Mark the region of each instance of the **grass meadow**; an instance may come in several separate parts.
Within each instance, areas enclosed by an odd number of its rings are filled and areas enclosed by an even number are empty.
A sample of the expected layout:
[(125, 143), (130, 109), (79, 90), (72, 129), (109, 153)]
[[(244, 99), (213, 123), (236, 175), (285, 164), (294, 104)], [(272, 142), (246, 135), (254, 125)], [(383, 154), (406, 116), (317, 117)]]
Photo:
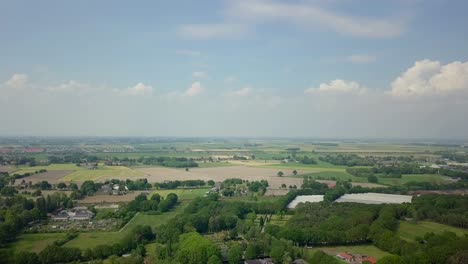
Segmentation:
[(445, 231), (453, 232), (459, 236), (468, 235), (468, 230), (454, 227), (446, 225), (433, 222), (425, 221), (421, 221), (416, 223), (405, 221), (401, 221), (398, 231), (398, 235), (404, 239), (409, 241), (413, 241), (417, 237), (423, 237), (427, 233), (433, 232), (434, 233), (441, 233)]

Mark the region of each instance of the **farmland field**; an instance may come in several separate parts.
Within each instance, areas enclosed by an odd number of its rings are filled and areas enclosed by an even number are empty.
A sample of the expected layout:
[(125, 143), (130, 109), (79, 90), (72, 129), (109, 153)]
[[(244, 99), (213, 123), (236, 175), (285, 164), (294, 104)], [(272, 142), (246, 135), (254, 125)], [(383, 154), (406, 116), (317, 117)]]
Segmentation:
[(44, 181), (48, 181), (49, 183), (53, 183), (60, 182), (62, 178), (74, 172), (70, 170), (51, 170), (46, 172), (32, 175), (21, 179), (16, 180), (15, 185), (19, 185), (23, 179), (27, 182), (31, 181), (33, 184), (39, 182)]
[(350, 180), (354, 182), (367, 182), (367, 178), (362, 177), (358, 177), (348, 174), (344, 170), (340, 171), (322, 171), (314, 173), (300, 174), (294, 177), (299, 177), (308, 176), (313, 178), (314, 179), (338, 180), (342, 181), (346, 181)]
[(15, 170), (10, 166), (6, 166), (0, 165), (0, 172), (10, 172)]
[(78, 166), (75, 165), (77, 164), (50, 164), (52, 165), (44, 166), (36, 166), (32, 167), (26, 166), (22, 166), (14, 167), (14, 173), (23, 174), (27, 172), (32, 172), (44, 169), (48, 171), (59, 170), (69, 170), (73, 171), (80, 170), (86, 170), (86, 168)]
[(19, 237), (17, 242), (15, 242), (10, 246), (17, 251), (29, 251), (37, 253), (44, 249), (47, 245), (51, 244), (56, 240), (65, 238), (65, 233), (40, 233), (36, 234), (24, 234)]
[[(255, 181), (266, 180), (269, 182), (269, 186), (274, 189), (279, 189), (282, 184), (300, 186), (302, 183), (302, 179), (289, 177), (278, 177), (277, 174), (279, 170), (272, 168), (264, 168), (241, 166), (232, 166), (228, 167), (200, 168), (192, 168), (188, 171), (181, 169), (159, 167), (145, 168), (139, 168), (135, 170), (144, 173), (149, 182), (159, 182), (181, 180), (194, 180), (198, 179), (208, 181), (208, 180), (221, 181), (230, 178), (239, 178), (244, 180)], [(292, 175), (292, 169), (282, 170), (285, 175)]]
[(413, 181), (416, 182), (428, 182), (440, 184), (441, 183), (446, 183), (450, 182), (450, 178), (448, 177), (442, 176), (435, 174), (405, 174), (407, 175), (402, 175), (402, 178), (387, 178), (379, 177), (379, 183), (391, 185), (400, 185), (409, 182)]
[(100, 166), (95, 170), (79, 170), (72, 173), (61, 179), (63, 181), (71, 181), (80, 182), (88, 180), (99, 181), (104, 181), (108, 179), (118, 178), (122, 179), (133, 178), (140, 178), (144, 176), (144, 174), (135, 170), (122, 166)]
[(423, 237), (427, 233), (431, 232), (436, 233), (441, 233), (445, 231), (453, 232), (460, 236), (464, 235), (464, 234), (468, 235), (468, 229), (463, 229), (450, 226), (433, 222), (425, 221), (414, 223), (406, 221), (401, 221), (398, 231), (398, 235), (404, 239), (411, 241), (418, 237)]

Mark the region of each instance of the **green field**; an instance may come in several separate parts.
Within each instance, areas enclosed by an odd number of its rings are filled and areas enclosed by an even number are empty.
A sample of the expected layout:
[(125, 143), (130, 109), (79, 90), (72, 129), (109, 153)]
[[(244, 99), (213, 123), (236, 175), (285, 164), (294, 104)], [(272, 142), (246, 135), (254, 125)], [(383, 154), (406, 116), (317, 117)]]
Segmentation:
[(178, 196), (179, 200), (192, 200), (198, 197), (204, 196), (207, 191), (209, 191), (209, 188), (198, 188), (194, 189), (184, 188), (179, 188), (177, 189), (162, 189), (154, 191), (152, 194), (157, 193), (161, 195), (162, 197), (166, 197), (169, 193), (174, 193)]
[(182, 203), (173, 210), (169, 212), (158, 215), (149, 215), (142, 213), (138, 213), (135, 217), (131, 219), (128, 223), (122, 230), (114, 232), (104, 232), (82, 233), (79, 234), (78, 237), (65, 244), (64, 246), (69, 247), (74, 247), (82, 249), (92, 248), (100, 245), (117, 243), (127, 234), (133, 230), (133, 228), (139, 225), (148, 225), (153, 228), (163, 224), (167, 222), (178, 214), (182, 212), (187, 205), (186, 203)]
[(468, 229), (463, 229), (441, 224), (427, 221), (422, 221), (415, 223), (410, 222), (406, 221), (401, 221), (398, 231), (398, 235), (404, 239), (411, 241), (418, 237), (423, 237), (427, 233), (431, 232), (436, 233), (441, 233), (445, 231), (453, 232), (460, 236), (464, 235), (464, 234), (468, 235)]
[(199, 166), (199, 168), (204, 168), (221, 167), (234, 166), (236, 165), (231, 163), (225, 162), (205, 162), (207, 163), (202, 162), (198, 162)]
[(372, 245), (356, 245), (354, 246), (347, 246), (325, 247), (317, 247), (310, 249), (306, 249), (310, 252), (315, 252), (318, 250), (324, 251), (326, 253), (331, 255), (335, 255), (341, 252), (345, 252), (353, 254), (359, 254), (374, 257), (378, 260), (386, 256), (391, 255), (390, 253), (383, 251), (376, 247)]
[(407, 175), (402, 175), (402, 178), (387, 178), (379, 177), (379, 182), (377, 182), (381, 184), (394, 185), (401, 185), (411, 181), (418, 182), (428, 182), (440, 184), (441, 183), (446, 183), (448, 182), (450, 178), (448, 177), (442, 176), (435, 174), (405, 174)]
[(86, 170), (79, 170), (72, 173), (62, 178), (62, 180), (67, 181), (79, 181), (92, 180), (96, 180), (102, 177), (113, 178), (123, 178), (142, 177), (146, 176), (142, 173), (124, 166), (100, 166), (94, 170), (84, 169)]
[(54, 241), (65, 238), (66, 233), (40, 233), (36, 234), (25, 234), (18, 237), (18, 241), (9, 245), (17, 251), (29, 251), (38, 253), (44, 249), (48, 245), (53, 243)]

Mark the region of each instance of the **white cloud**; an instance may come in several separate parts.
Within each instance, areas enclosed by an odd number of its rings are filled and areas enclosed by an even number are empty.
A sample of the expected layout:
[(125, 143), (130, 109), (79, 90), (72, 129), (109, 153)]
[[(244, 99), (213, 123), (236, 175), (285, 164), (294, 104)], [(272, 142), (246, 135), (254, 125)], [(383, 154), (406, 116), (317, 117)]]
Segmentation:
[(178, 55), (184, 56), (195, 57), (201, 56), (201, 52), (200, 51), (188, 50), (177, 50), (176, 53)]
[(48, 87), (48, 88), (45, 89), (52, 92), (70, 92), (82, 90), (88, 88), (88, 85), (72, 80), (68, 81), (70, 82), (60, 84), (60, 85)]
[(373, 18), (357, 16), (351, 16), (342, 14), (325, 9), (311, 2), (293, 3), (286, 3), (277, 1), (255, 0), (241, 0), (237, 1), (233, 1), (228, 12), (232, 17), (244, 20), (249, 20), (253, 23), (266, 21), (279, 22), (286, 22), (307, 29), (319, 29), (326, 28), (341, 34), (363, 37), (382, 38), (393, 37), (401, 35), (405, 28), (404, 23), (404, 19), (378, 18)]
[(132, 87), (126, 88), (128, 89), (124, 91), (123, 94), (128, 95), (148, 95), (152, 94), (153, 90), (153, 87), (148, 85), (146, 85), (140, 82), (141, 83), (139, 83)]
[(243, 35), (247, 32), (247, 27), (242, 24), (227, 24), (221, 23), (219, 24), (191, 24), (183, 25), (178, 28), (178, 35), (185, 38), (196, 39), (208, 39), (217, 38), (221, 39), (226, 38), (237, 38)]
[(201, 71), (196, 71), (192, 73), (192, 76), (195, 78), (201, 79), (202, 78), (206, 78), (207, 76), (207, 74), (205, 72)]
[(345, 59), (350, 62), (352, 63), (359, 64), (364, 64), (371, 63), (376, 61), (376, 57), (374, 55), (364, 54), (356, 54), (348, 56)]
[(237, 81), (237, 78), (234, 76), (229, 76), (225, 78), (224, 81), (224, 82), (229, 83), (231, 83)]
[(228, 93), (228, 95), (232, 96), (236, 96), (243, 97), (250, 95), (252, 93), (252, 89), (249, 87), (245, 87), (238, 90), (235, 90)]
[(191, 87), (190, 87), (185, 91), (184, 95), (186, 96), (190, 96), (190, 97), (199, 95), (200, 94), (203, 92), (203, 88), (200, 83), (201, 82), (195, 82), (193, 83), (192, 83)]
[(463, 63), (458, 61), (443, 65), (438, 61), (433, 61), (425, 59), (427, 60), (416, 61), (415, 64), (392, 82), (390, 94), (401, 97), (437, 95), (446, 95), (462, 91), (468, 91), (468, 62)]
[(328, 83), (321, 83), (318, 87), (314, 88), (314, 87), (306, 89), (304, 93), (308, 95), (317, 94), (360, 94), (365, 93), (367, 89), (356, 82), (352, 81), (348, 81), (337, 79), (338, 80), (333, 80)]
[(15, 74), (7, 81), (5, 82), (6, 86), (11, 88), (18, 89), (24, 88), (28, 81), (28, 76), (25, 74)]

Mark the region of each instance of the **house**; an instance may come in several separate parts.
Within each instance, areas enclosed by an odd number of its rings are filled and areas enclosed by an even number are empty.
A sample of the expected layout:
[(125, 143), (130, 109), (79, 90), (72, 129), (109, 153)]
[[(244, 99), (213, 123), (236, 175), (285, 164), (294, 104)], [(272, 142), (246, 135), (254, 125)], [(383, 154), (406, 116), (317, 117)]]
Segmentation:
[(52, 220), (56, 221), (77, 220), (77, 221), (88, 220), (92, 219), (94, 217), (94, 213), (90, 211), (85, 207), (76, 207), (70, 210), (62, 210), (60, 211), (56, 214), (51, 216)]
[(373, 257), (363, 257), (361, 263), (363, 263), (367, 261), (368, 262), (372, 264), (376, 264), (377, 262), (377, 260)]
[(107, 184), (101, 186), (101, 191), (105, 194), (111, 194), (112, 190), (112, 189), (111, 185)]
[(94, 213), (86, 209), (87, 210), (76, 210), (75, 212), (69, 213), (69, 215), (71, 218), (71, 220), (89, 220), (93, 218), (94, 217)]
[(59, 211), (56, 215), (53, 215), (51, 216), (52, 220), (57, 221), (63, 221), (68, 220), (69, 216), (67, 211), (65, 210), (61, 210), (63, 211)]
[(246, 260), (245, 259), (244, 264), (274, 264), (274, 263), (271, 258), (263, 258), (265, 259), (260, 259)]
[(342, 252), (340, 253), (339, 253), (335, 256), (347, 262), (352, 262), (354, 259), (353, 255), (347, 254), (349, 253)]

